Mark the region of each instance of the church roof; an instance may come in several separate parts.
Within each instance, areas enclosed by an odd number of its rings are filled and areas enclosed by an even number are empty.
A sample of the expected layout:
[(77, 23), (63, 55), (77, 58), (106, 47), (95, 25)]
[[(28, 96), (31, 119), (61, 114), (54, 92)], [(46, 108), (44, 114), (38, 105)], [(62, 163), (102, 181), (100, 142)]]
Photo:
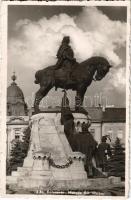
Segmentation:
[(92, 120), (92, 122), (95, 122), (98, 123), (96, 122), (100, 123), (102, 121), (103, 117), (103, 115), (102, 108), (98, 107), (89, 107), (87, 108), (86, 106), (85, 110), (86, 109), (90, 116)]
[[(106, 123), (106, 122), (109, 123), (116, 123), (120, 122), (118, 123), (125, 122), (126, 120), (126, 108), (105, 108), (105, 112), (101, 107), (87, 107), (85, 108), (86, 110), (89, 114), (93, 123), (103, 123), (101, 122)], [(61, 107), (52, 107), (54, 108), (50, 107), (52, 108), (47, 108), (41, 109), (41, 112), (46, 112), (44, 113), (48, 112), (53, 113), (61, 112)], [(74, 108), (71, 108), (72, 113), (76, 112)]]
[(24, 103), (24, 96), (22, 91), (18, 85), (17, 85), (15, 81), (16, 79), (15, 73), (11, 78), (12, 78), (13, 82), (11, 84), (7, 89), (7, 103), (10, 104), (14, 104), (20, 102), (20, 103)]
[(23, 93), (19, 86), (17, 85), (15, 81), (16, 81), (16, 76), (14, 73), (12, 77), (11, 77), (13, 81), (9, 87), (7, 89), (7, 115), (10, 116), (25, 116), (27, 113), (27, 106), (26, 106)]
[(125, 122), (126, 120), (126, 108), (107, 108), (106, 108), (104, 113), (103, 111), (103, 122)]

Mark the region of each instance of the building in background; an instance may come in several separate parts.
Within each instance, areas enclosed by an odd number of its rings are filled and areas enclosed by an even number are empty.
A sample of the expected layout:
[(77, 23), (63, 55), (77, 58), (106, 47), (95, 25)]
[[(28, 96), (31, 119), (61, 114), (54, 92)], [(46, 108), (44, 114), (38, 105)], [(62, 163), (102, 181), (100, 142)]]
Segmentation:
[(28, 126), (29, 122), (29, 118), (27, 115), (27, 107), (24, 99), (24, 95), (22, 91), (18, 85), (16, 83), (16, 78), (15, 74), (11, 77), (13, 82), (11, 84), (7, 89), (7, 124), (6, 128), (7, 136), (7, 159), (10, 155), (10, 152), (16, 140), (22, 140), (23, 134), (23, 133)]
[(114, 143), (116, 139), (116, 137), (119, 137), (121, 139), (121, 143), (125, 144), (126, 132), (126, 109), (124, 108), (107, 108), (106, 107), (105, 112), (103, 112), (102, 129), (102, 134), (105, 135), (109, 135), (111, 139), (112, 143)]
[(109, 108), (95, 107), (94, 108), (90, 107), (92, 108), (87, 108), (87, 110), (90, 116), (91, 116), (92, 122), (90, 129), (90, 131), (98, 143), (102, 142), (101, 141), (102, 136), (107, 135), (109, 135), (111, 140), (112, 145), (115, 141), (118, 136), (121, 140), (121, 142), (124, 146), (125, 142), (126, 132), (126, 109), (124, 108), (117, 108), (113, 107)]

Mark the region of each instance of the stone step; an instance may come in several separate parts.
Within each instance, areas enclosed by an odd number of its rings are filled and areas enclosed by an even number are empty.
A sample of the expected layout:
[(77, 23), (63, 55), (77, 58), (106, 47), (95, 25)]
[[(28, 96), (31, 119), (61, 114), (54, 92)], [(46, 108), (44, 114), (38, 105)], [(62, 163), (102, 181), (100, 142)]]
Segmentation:
[(32, 168), (22, 167), (17, 167), (17, 171), (20, 172), (30, 171), (31, 169)]
[(16, 177), (20, 176), (19, 175), (19, 172), (17, 171), (12, 171), (11, 176)]
[(15, 185), (17, 182), (17, 177), (15, 176), (6, 176), (6, 184), (9, 185)]
[(93, 177), (92, 179), (88, 179), (90, 183), (91, 186), (93, 187), (97, 187), (102, 186), (100, 187), (104, 186), (104, 187), (109, 185), (111, 183), (110, 179), (106, 178), (96, 178), (94, 179)]
[(17, 172), (19, 171), (12, 171), (11, 176), (14, 177), (18, 177), (25, 176), (30, 174), (30, 172), (26, 170), (21, 171)]

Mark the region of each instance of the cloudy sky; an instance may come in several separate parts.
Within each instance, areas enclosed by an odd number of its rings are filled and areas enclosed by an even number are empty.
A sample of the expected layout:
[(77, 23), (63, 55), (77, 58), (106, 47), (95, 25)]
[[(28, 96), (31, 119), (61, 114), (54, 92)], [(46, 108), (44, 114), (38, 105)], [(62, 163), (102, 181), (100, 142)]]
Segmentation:
[[(81, 62), (94, 55), (103, 56), (109, 60), (113, 67), (106, 77), (99, 82), (93, 82), (86, 92), (87, 105), (91, 106), (96, 105), (96, 102), (105, 104), (106, 101), (108, 105), (114, 105), (118, 107), (125, 107), (125, 87), (126, 51), (126, 14), (127, 12), (126, 7), (99, 7), (65, 6), (35, 6), (31, 5), (25, 6), (21, 5), (13, 6), (8, 6), (8, 86), (11, 82), (11, 76), (13, 71), (15, 71), (17, 76), (17, 83), (23, 91), (25, 98), (30, 107), (35, 93), (38, 90), (39, 86), (34, 84), (34, 76), (36, 71), (56, 63), (56, 54), (62, 39), (64, 35), (69, 35), (71, 39), (71, 44), (77, 61)], [(59, 105), (62, 94), (61, 89), (56, 92), (53, 89), (44, 100), (44, 105), (45, 107), (47, 102), (52, 105)], [(70, 91), (68, 93), (70, 98), (74, 98), (75, 93)]]

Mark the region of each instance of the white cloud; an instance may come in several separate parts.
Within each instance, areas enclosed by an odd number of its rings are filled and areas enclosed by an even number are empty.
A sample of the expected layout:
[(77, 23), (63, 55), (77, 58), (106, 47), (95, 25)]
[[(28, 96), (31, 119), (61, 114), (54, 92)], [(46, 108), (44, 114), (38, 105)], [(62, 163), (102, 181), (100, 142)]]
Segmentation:
[(126, 87), (125, 82), (126, 84), (126, 68), (124, 67), (120, 68), (114, 68), (113, 67), (112, 72), (113, 73), (109, 74), (109, 79), (104, 89), (105, 93), (109, 93), (109, 91), (114, 91), (112, 90), (116, 91), (121, 94), (123, 93), (125, 94)]
[[(83, 9), (79, 16), (71, 17), (65, 14), (61, 14), (57, 16), (53, 16), (52, 18), (48, 19), (44, 17), (36, 22), (32, 21), (28, 19), (23, 20), (19, 20), (16, 25), (15, 30), (18, 36), (9, 40), (9, 49), (8, 53), (9, 59), (9, 66), (17, 69), (17, 67), (24, 67), (31, 68), (35, 70), (49, 66), (56, 63), (56, 56), (57, 50), (59, 46), (64, 35), (69, 35), (71, 39), (71, 45), (74, 51), (76, 59), (80, 62), (94, 55), (101, 55), (109, 59), (109, 60), (114, 66), (118, 66), (121, 62), (121, 58), (119, 56), (116, 52), (117, 49), (125, 45), (126, 35), (126, 24), (119, 21), (112, 21), (105, 15), (95, 7), (88, 7)], [(125, 77), (123, 76), (124, 71), (120, 67), (119, 72), (115, 69), (113, 76), (117, 76), (116, 80), (110, 83), (113, 83), (115, 88), (117, 83), (126, 84), (124, 79), (121, 83), (121, 78)]]
[(114, 65), (116, 65), (120, 64), (121, 60), (117, 54), (116, 55), (115, 51), (117, 48), (125, 45), (126, 35), (126, 24), (119, 21), (113, 21), (111, 20), (99, 10), (95, 7), (92, 7), (88, 8), (84, 8), (83, 11), (75, 20), (79, 28), (81, 28), (84, 32), (89, 33), (91, 34), (92, 38), (91, 42), (93, 47), (94, 47), (94, 52), (97, 54), (101, 54), (107, 57), (112, 61)]

